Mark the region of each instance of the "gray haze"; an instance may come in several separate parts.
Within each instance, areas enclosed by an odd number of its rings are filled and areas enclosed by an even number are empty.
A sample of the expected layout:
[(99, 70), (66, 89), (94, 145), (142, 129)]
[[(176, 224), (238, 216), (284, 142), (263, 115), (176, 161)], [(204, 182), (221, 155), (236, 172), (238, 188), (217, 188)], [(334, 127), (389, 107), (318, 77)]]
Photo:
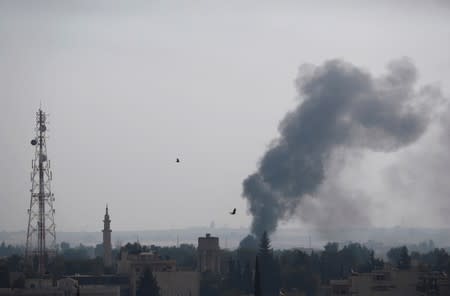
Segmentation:
[[(416, 92), (420, 85), (439, 84), (444, 96), (450, 91), (450, 9), (447, 1), (289, 1), (192, 1), (188, 0), (148, 1), (62, 1), (46, 0), (35, 1), (0, 1), (0, 157), (0, 230), (22, 230), (26, 228), (33, 149), (29, 144), (34, 128), (34, 115), (40, 103), (50, 114), (48, 152), (53, 170), (57, 231), (100, 231), (105, 204), (109, 204), (113, 231), (209, 226), (213, 220), (217, 227), (247, 228), (253, 217), (247, 210), (247, 200), (242, 198), (242, 180), (257, 169), (258, 159), (273, 146), (269, 140), (277, 138), (279, 121), (299, 104), (295, 81), (300, 64), (311, 63), (324, 70), (325, 62), (334, 59), (347, 62), (347, 66), (376, 83), (386, 75), (385, 66), (394, 59), (407, 56), (416, 69)], [(290, 221), (281, 221), (282, 228), (358, 224), (383, 227), (396, 225), (437, 227), (449, 225), (450, 218), (443, 209), (450, 208), (444, 180), (448, 172), (443, 156), (449, 144), (439, 136), (444, 132), (447, 112), (441, 111), (439, 119), (427, 118), (429, 104), (417, 103), (411, 117), (386, 115), (398, 129), (386, 132), (376, 120), (381, 116), (352, 119), (373, 126), (384, 133), (374, 135), (383, 140), (378, 148), (371, 140), (355, 136), (359, 131), (352, 130), (342, 139), (331, 139), (346, 149), (333, 151), (323, 166), (324, 182), (317, 189), (316, 198), (306, 194)], [(402, 123), (413, 119), (419, 125), (402, 130)], [(234, 217), (227, 214), (235, 206), (238, 211)], [(416, 141), (428, 120), (428, 128)], [(417, 109), (424, 111), (417, 122)], [(176, 156), (182, 160), (180, 165), (175, 163)]]
[[(302, 101), (296, 109), (285, 116), (279, 127), (280, 136), (262, 158), (257, 172), (249, 176), (244, 182), (244, 196), (249, 200), (249, 207), (253, 216), (252, 231), (258, 236), (264, 231), (275, 232), (279, 220), (289, 218), (305, 195), (316, 195), (319, 187), (325, 180), (325, 164), (335, 149), (347, 147), (387, 152), (391, 152), (416, 141), (427, 128), (429, 109), (419, 102), (432, 103), (432, 86), (421, 87), (416, 93), (414, 89), (417, 78), (417, 69), (407, 58), (391, 62), (388, 66), (388, 74), (376, 79), (361, 69), (339, 60), (328, 61), (318, 67), (308, 65), (302, 66), (296, 85)], [(331, 211), (323, 211), (319, 216), (329, 216)], [(351, 216), (358, 215), (357, 208)], [(341, 200), (337, 191), (335, 198)], [(346, 219), (346, 214), (341, 219)]]

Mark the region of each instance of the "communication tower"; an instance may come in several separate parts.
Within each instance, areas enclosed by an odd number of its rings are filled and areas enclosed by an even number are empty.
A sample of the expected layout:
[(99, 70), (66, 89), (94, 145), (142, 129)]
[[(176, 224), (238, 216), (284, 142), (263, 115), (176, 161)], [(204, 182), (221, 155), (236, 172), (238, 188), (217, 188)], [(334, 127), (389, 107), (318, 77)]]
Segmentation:
[(36, 126), (35, 130), (36, 136), (31, 141), (31, 145), (35, 147), (35, 155), (32, 161), (31, 182), (31, 190), (30, 205), (28, 211), (28, 224), (25, 255), (26, 261), (33, 264), (37, 264), (37, 270), (40, 275), (45, 275), (48, 258), (54, 256), (56, 249), (56, 236), (54, 218), (55, 210), (53, 204), (55, 199), (51, 189), (52, 173), (50, 167), (50, 161), (47, 155), (46, 141), (47, 137), (47, 114), (40, 109), (36, 113)]

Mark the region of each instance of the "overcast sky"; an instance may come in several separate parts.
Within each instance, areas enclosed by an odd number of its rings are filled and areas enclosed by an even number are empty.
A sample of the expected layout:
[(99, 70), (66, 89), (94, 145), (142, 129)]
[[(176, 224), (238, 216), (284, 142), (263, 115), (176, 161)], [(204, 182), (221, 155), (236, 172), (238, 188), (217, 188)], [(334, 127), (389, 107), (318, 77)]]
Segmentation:
[[(431, 84), (440, 87), (445, 98), (450, 92), (450, 5), (445, 1), (104, 1), (0, 1), (0, 165), (0, 230), (26, 230), (33, 148), (29, 143), (34, 133), (35, 115), (40, 103), (50, 115), (48, 154), (53, 170), (57, 231), (101, 230), (105, 204), (109, 204), (113, 230), (159, 229), (194, 226), (208, 226), (213, 220), (216, 226), (248, 227), (252, 221), (242, 195), (242, 181), (257, 168), (258, 161), (278, 134), (278, 123), (299, 103), (294, 83), (300, 66), (305, 63), (320, 65), (327, 60), (339, 58), (377, 76), (386, 72), (386, 65), (391, 61), (405, 56), (411, 59), (418, 71), (418, 84)], [(375, 226), (448, 226), (450, 222), (450, 162), (447, 130), (450, 115), (445, 110), (418, 141), (394, 153), (358, 151), (340, 168), (340, 181), (323, 184), (322, 192), (333, 190), (333, 186), (345, 187), (347, 192), (363, 192), (364, 198), (355, 200), (367, 206), (365, 223)], [(282, 226), (298, 226), (328, 223), (332, 225), (339, 220), (339, 204), (317, 196), (316, 200), (306, 200), (298, 215)], [(314, 221), (314, 210), (331, 212), (326, 221)], [(227, 213), (235, 206), (238, 212), (235, 217)]]

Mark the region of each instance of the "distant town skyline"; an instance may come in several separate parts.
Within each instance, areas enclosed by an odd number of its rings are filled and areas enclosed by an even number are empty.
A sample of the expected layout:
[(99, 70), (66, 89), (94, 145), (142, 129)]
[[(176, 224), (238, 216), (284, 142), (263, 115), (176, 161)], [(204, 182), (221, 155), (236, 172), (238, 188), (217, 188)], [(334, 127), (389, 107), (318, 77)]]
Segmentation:
[[(34, 134), (35, 114), (40, 105), (49, 115), (48, 157), (52, 161), (56, 231), (100, 231), (105, 207), (108, 203), (112, 231), (179, 228), (210, 225), (248, 228), (252, 222), (242, 195), (242, 182), (258, 168), (259, 161), (278, 134), (279, 121), (299, 103), (295, 84), (300, 66), (306, 64), (322, 65), (325, 61), (337, 58), (361, 68), (377, 77), (386, 73), (386, 66), (393, 60), (407, 56), (418, 70), (418, 85), (434, 85), (436, 91), (433, 111), (422, 109), (430, 118), (430, 125), (417, 141), (392, 153), (366, 151), (343, 151), (327, 169), (328, 173), (340, 164), (339, 178), (322, 184), (319, 196), (306, 200), (288, 222), (282, 222), (281, 227), (314, 227), (325, 224), (341, 227), (364, 226), (381, 226), (442, 227), (450, 224), (450, 209), (448, 177), (450, 162), (448, 155), (450, 113), (447, 100), (450, 92), (450, 5), (445, 1), (339, 1), (324, 1), (312, 3), (308, 1), (227, 1), (220, 4), (175, 0), (162, 3), (90, 1), (71, 1), (62, 3), (43, 0), (39, 4), (22, 1), (0, 1), (0, 132), (2, 144), (0, 180), (0, 230), (26, 230), (29, 202), (30, 176), (33, 147), (29, 144)], [(340, 218), (355, 202), (367, 210), (345, 221)], [(337, 196), (336, 191), (345, 192), (347, 196)], [(235, 216), (228, 213), (234, 208), (238, 209)], [(317, 212), (330, 213), (320, 217)]]

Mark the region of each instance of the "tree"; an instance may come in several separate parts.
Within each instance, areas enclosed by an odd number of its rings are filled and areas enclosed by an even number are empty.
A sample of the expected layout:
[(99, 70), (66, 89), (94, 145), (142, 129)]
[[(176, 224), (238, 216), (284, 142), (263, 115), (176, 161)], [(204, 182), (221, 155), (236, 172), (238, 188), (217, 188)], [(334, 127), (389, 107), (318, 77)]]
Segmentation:
[(0, 257), (5, 257), (10, 256), (15, 254), (18, 255), (23, 254), (24, 250), (23, 247), (18, 246), (6, 245), (5, 241), (0, 244)]
[(13, 255), (7, 258), (7, 262), (8, 270), (11, 272), (15, 272), (22, 271), (23, 269), (23, 259), (21, 256), (17, 255)]
[(255, 268), (255, 272), (254, 289), (254, 296), (262, 296), (262, 293), (261, 288), (262, 290), (261, 283), (260, 273), (259, 262), (258, 257), (256, 257)]
[(409, 269), (411, 265), (411, 258), (408, 253), (408, 250), (406, 246), (404, 246), (401, 248), (400, 255), (400, 259), (398, 263), (398, 268), (401, 269)]
[(228, 282), (227, 286), (232, 289), (236, 290), (240, 290), (241, 286), (241, 268), (240, 263), (239, 261), (235, 261), (231, 258), (229, 261), (229, 266), (228, 277), (227, 282)]
[(263, 292), (264, 290), (264, 296), (278, 296), (281, 284), (280, 269), (278, 263), (275, 259), (270, 244), (270, 240), (266, 232), (264, 232), (261, 238), (258, 254), (260, 272), (261, 286)]
[(239, 245), (240, 250), (241, 249), (245, 249), (256, 250), (258, 249), (258, 243), (254, 236), (252, 235), (248, 235), (243, 239), (242, 239)]
[(237, 250), (237, 260), (242, 264), (244, 264), (249, 263), (253, 268), (255, 265), (255, 260), (258, 250), (258, 242), (254, 236), (250, 235), (246, 237), (241, 241)]
[(279, 261), (281, 268), (282, 287), (291, 290), (296, 289), (300, 294), (311, 295), (317, 295), (318, 293), (317, 289), (320, 285), (320, 272), (319, 260), (315, 254), (309, 255), (308, 254), (298, 250), (285, 250), (281, 252)]
[(250, 294), (252, 289), (251, 290), (252, 284), (252, 273), (251, 269), (250, 264), (248, 261), (244, 268), (242, 275), (242, 289), (245, 293), (246, 294)]
[(382, 269), (384, 265), (383, 259), (375, 258), (374, 251), (372, 250), (370, 250), (370, 265), (372, 269)]
[(73, 274), (77, 273), (84, 274), (99, 275), (104, 272), (103, 267), (103, 262), (102, 258), (88, 259), (68, 259), (64, 258), (64, 274)]
[(388, 251), (387, 256), (389, 260), (392, 264), (394, 264), (400, 269), (409, 269), (411, 264), (411, 258), (408, 253), (408, 250), (406, 246), (401, 246), (403, 247), (392, 248)]
[(324, 246), (325, 252), (330, 253), (337, 253), (339, 248), (339, 244), (335, 242), (330, 242), (328, 243)]
[(0, 288), (9, 288), (9, 271), (6, 263), (2, 261), (0, 261)]
[(188, 269), (195, 269), (196, 267), (197, 250), (195, 246), (190, 244), (181, 244), (179, 247), (171, 246), (170, 247), (166, 246), (162, 247), (152, 245), (149, 250), (156, 253), (162, 257), (165, 258), (169, 257), (177, 262), (177, 266)]
[(103, 257), (104, 253), (104, 250), (103, 243), (102, 243), (95, 245), (95, 252), (94, 250), (95, 257)]
[(65, 271), (65, 261), (63, 256), (61, 255), (56, 255), (48, 266), (48, 270), (51, 275), (56, 279), (58, 279), (62, 277), (64, 275)]
[(221, 294), (222, 289), (221, 284), (221, 280), (220, 275), (210, 272), (212, 271), (207, 271), (202, 273), (201, 277), (200, 286), (200, 295), (203, 296), (216, 296)]
[(139, 286), (136, 292), (136, 296), (159, 296), (160, 294), (160, 289), (154, 276), (150, 269), (146, 269), (141, 277), (140, 276)]
[(265, 259), (272, 256), (272, 250), (270, 244), (270, 240), (267, 234), (267, 232), (264, 232), (261, 238), (259, 248), (258, 254), (261, 258)]
[(341, 261), (339, 257), (339, 247), (338, 243), (332, 242), (334, 243), (328, 243), (324, 246), (324, 250), (320, 257), (320, 266), (321, 270), (322, 280), (325, 283), (332, 279), (338, 279), (343, 277), (343, 266)]
[(62, 243), (61, 241), (60, 247), (63, 252), (68, 249), (70, 249), (70, 244), (67, 242), (63, 241)]
[(410, 256), (414, 259), (421, 263), (423, 268), (430, 270), (450, 273), (450, 257), (448, 253), (443, 249), (436, 249), (427, 253), (423, 254), (416, 252), (412, 252)]

